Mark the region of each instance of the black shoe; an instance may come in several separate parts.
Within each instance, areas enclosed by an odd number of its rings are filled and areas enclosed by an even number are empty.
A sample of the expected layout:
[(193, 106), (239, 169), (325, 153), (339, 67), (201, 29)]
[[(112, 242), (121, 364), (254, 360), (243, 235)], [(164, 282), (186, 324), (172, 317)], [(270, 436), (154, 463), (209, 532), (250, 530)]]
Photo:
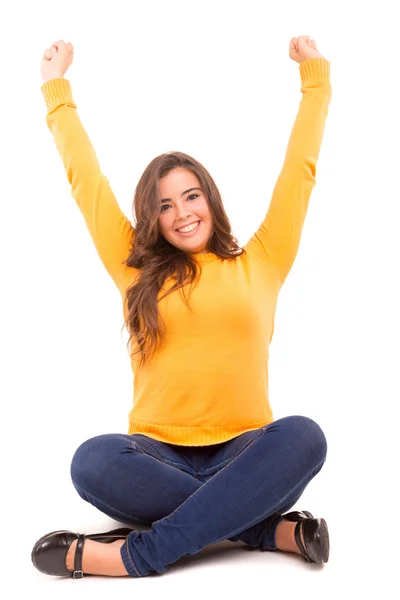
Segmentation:
[[(289, 521), (297, 521), (295, 528), (295, 540), (303, 558), (307, 562), (324, 563), (328, 562), (329, 554), (329, 534), (326, 522), (324, 519), (313, 518), (313, 515), (307, 511), (295, 511), (280, 516)], [(304, 540), (303, 546), (300, 535), (300, 529)]]
[(281, 515), (285, 520), (294, 521), (298, 521), (303, 520), (307, 518), (313, 518), (313, 516), (310, 512), (306, 511), (292, 511), (292, 512), (282, 515)]
[[(327, 525), (325, 519), (321, 518), (317, 518), (313, 519), (306, 519), (298, 522), (295, 527), (295, 539), (303, 558), (306, 562), (323, 563), (328, 562), (329, 554), (329, 534)], [(300, 530), (304, 540), (304, 546), (302, 543), (300, 535)]]
[[(119, 528), (104, 533), (88, 534), (89, 535), (76, 533), (66, 530), (60, 530), (49, 533), (41, 537), (34, 545), (31, 555), (31, 559), (34, 566), (40, 571), (49, 575), (64, 576), (75, 578), (81, 578), (84, 574), (82, 570), (82, 556), (85, 539), (89, 539), (104, 543), (111, 543), (119, 539), (124, 539), (134, 530), (127, 528)], [(74, 571), (70, 571), (66, 566), (66, 559), (69, 548), (74, 540), (78, 540), (76, 548), (74, 563)]]

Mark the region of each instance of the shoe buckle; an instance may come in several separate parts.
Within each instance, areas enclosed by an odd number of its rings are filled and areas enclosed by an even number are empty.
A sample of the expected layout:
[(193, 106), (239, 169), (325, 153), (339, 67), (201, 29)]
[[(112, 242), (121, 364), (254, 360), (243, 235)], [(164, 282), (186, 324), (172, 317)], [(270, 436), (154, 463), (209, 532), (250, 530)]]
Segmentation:
[(75, 578), (82, 578), (83, 576), (83, 571), (81, 570), (75, 570), (73, 573), (72, 577)]

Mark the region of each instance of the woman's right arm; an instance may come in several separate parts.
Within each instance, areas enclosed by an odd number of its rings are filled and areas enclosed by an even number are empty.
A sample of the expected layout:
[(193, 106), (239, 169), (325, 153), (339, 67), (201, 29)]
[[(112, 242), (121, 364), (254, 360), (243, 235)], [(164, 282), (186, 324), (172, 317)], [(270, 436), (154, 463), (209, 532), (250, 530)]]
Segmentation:
[(124, 287), (124, 276), (129, 268), (122, 262), (127, 259), (134, 238), (135, 230), (130, 221), (121, 210), (106, 177), (102, 172), (94, 149), (77, 113), (77, 107), (73, 100), (70, 81), (62, 77), (58, 77), (45, 82), (41, 88), (47, 107), (46, 122), (50, 130), (66, 171), (72, 194), (85, 220), (88, 229), (101, 260), (112, 279), (120, 290)]

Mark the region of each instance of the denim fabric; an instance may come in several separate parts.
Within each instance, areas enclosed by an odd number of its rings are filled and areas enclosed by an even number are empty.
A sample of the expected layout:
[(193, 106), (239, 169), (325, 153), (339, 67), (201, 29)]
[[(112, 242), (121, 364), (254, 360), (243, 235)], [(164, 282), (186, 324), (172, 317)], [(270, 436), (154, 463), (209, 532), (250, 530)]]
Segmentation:
[(127, 572), (133, 577), (164, 573), (168, 566), (184, 555), (197, 553), (206, 546), (227, 539), (233, 542), (240, 541), (264, 550), (276, 550), (275, 532), (283, 514), (296, 503), (311, 480), (321, 469), (326, 459), (327, 443), (324, 433), (316, 422), (305, 416), (294, 415), (279, 419), (261, 428), (247, 432), (223, 443), (205, 446), (182, 446), (161, 442), (142, 434), (104, 434), (86, 440), (76, 450), (71, 465), (71, 477), (78, 494), (110, 517), (132, 527), (139, 523), (152, 526), (148, 531), (130, 533), (121, 548), (121, 556)]

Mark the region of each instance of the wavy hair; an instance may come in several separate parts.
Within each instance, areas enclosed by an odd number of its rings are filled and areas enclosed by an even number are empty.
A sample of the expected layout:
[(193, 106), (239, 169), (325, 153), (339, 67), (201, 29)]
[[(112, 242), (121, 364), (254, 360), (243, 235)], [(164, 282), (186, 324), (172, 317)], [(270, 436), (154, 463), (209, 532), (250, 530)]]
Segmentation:
[[(208, 202), (213, 228), (207, 247), (207, 252), (212, 252), (221, 259), (234, 259), (245, 251), (237, 245), (237, 240), (231, 233), (231, 227), (223, 206), (221, 196), (213, 179), (205, 167), (193, 158), (183, 152), (168, 152), (158, 156), (151, 161), (141, 176), (136, 188), (134, 198), (134, 212), (136, 216), (135, 233), (127, 260), (123, 264), (138, 270), (138, 276), (127, 290), (125, 299), (127, 311), (127, 316), (121, 330), (126, 326), (129, 334), (127, 346), (136, 346), (136, 350), (130, 353), (131, 358), (140, 352), (140, 366), (147, 364), (157, 349), (165, 343), (166, 329), (158, 308), (158, 302), (174, 291), (180, 289), (186, 305), (190, 308), (183, 289), (183, 285), (190, 284), (189, 296), (194, 282), (198, 283), (202, 267), (190, 255), (168, 242), (160, 232), (159, 223), (160, 208), (159, 187), (160, 179), (168, 174), (172, 169), (182, 167), (193, 173), (197, 178)], [(168, 277), (176, 282), (163, 296), (158, 297), (164, 283)]]

